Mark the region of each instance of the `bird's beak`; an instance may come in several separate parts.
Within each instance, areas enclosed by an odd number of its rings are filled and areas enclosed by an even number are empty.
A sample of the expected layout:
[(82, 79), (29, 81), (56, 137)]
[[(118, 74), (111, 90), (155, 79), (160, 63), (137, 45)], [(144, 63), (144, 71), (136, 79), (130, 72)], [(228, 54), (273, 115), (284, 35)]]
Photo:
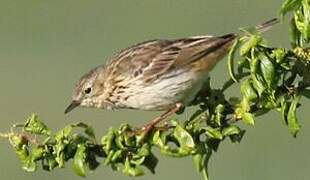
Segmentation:
[(75, 108), (79, 106), (80, 104), (80, 102), (78, 101), (73, 100), (70, 105), (66, 108), (64, 113), (66, 114), (73, 110)]

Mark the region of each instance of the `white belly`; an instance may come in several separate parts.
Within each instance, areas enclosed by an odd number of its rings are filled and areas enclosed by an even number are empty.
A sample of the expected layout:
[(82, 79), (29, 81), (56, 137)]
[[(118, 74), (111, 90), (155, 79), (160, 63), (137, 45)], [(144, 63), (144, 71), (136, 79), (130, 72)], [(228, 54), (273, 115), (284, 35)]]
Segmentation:
[(193, 101), (197, 94), (201, 89), (204, 83), (207, 78), (208, 73), (202, 73), (198, 75), (192, 72), (188, 72), (174, 71), (157, 80), (148, 86), (144, 86), (143, 89), (141, 85), (134, 85), (126, 90), (130, 92), (135, 92), (135, 94), (132, 94), (126, 101), (122, 102), (123, 106), (135, 109), (148, 110), (165, 110), (172, 107), (177, 103), (181, 103), (186, 106), (190, 104)]

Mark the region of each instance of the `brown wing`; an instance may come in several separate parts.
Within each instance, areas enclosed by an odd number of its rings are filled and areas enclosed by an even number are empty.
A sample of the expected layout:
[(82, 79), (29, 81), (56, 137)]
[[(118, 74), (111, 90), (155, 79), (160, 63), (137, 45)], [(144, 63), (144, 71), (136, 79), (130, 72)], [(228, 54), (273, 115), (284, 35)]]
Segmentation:
[[(229, 34), (221, 37), (207, 36), (199, 36), (182, 39), (172, 40), (154, 40), (141, 43), (124, 50), (111, 59), (109, 67), (114, 67), (112, 72), (109, 73), (117, 74), (121, 79), (126, 78), (140, 77), (147, 82), (151, 82), (172, 69), (191, 67), (187, 65), (194, 65), (203, 70), (206, 66), (210, 66), (217, 62), (220, 54), (221, 58), (226, 52), (228, 48), (228, 44), (236, 37), (234, 34)], [(203, 61), (210, 61), (208, 62), (201, 62)]]
[(228, 34), (223, 36), (218, 37), (210, 36), (201, 36), (193, 37), (186, 39), (182, 39), (178, 45), (182, 50), (179, 55), (174, 64), (178, 68), (196, 68), (196, 70), (210, 71), (215, 64), (224, 57), (231, 46), (233, 41), (235, 40), (236, 36), (235, 34)]
[[(172, 66), (168, 64), (173, 62), (172, 60), (176, 58), (177, 54), (172, 58), (171, 56), (170, 63), (168, 60), (164, 62), (157, 61), (156, 59), (161, 53), (164, 58), (163, 50), (167, 47), (173, 43), (168, 40), (152, 40), (137, 44), (133, 46), (123, 50), (110, 59), (110, 61), (105, 66), (110, 68), (107, 72), (109, 76), (118, 77), (119, 80), (126, 79), (132, 79), (139, 76), (147, 76), (146, 70), (151, 68), (151, 69), (159, 71), (159, 68)], [(170, 56), (173, 54), (167, 55), (165, 56)]]

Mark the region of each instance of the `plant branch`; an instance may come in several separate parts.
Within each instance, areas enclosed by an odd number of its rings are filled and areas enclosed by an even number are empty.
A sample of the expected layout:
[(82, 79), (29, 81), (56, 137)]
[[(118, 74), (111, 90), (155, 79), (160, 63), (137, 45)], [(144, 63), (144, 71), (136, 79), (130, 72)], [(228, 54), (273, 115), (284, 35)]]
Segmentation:
[[(310, 40), (310, 20), (308, 15), (310, 11), (308, 0), (293, 1), (286, 0), (281, 7), (281, 15), (283, 16), (289, 13), (293, 14), (290, 27), (291, 31), (290, 39), (293, 49), (270, 47), (262, 37), (250, 28), (244, 30), (247, 37), (238, 39), (230, 51), (228, 61), (228, 67), (231, 78), (219, 89), (212, 88), (210, 81), (206, 82), (206, 89), (198, 95), (194, 103), (197, 108), (190, 118), (183, 122), (174, 118), (170, 122), (157, 127), (146, 137), (141, 134), (135, 133), (135, 128), (128, 124), (123, 124), (118, 128), (110, 128), (107, 134), (98, 142), (92, 127), (82, 122), (68, 125), (56, 132), (52, 132), (34, 113), (23, 123), (13, 125), (9, 133), (0, 133), (0, 138), (7, 138), (19, 159), (23, 169), (29, 172), (34, 172), (40, 164), (44, 170), (50, 171), (56, 168), (64, 168), (67, 161), (72, 160), (74, 170), (78, 176), (86, 176), (87, 169), (94, 170), (101, 164), (111, 167), (114, 171), (121, 171), (128, 176), (142, 176), (146, 168), (154, 174), (159, 159), (152, 153), (154, 148), (159, 149), (162, 155), (177, 157), (191, 156), (198, 171), (208, 180), (208, 164), (212, 154), (216, 152), (221, 142), (230, 139), (232, 143), (240, 142), (245, 134), (245, 130), (240, 128), (236, 122), (240, 121), (249, 125), (254, 125), (255, 117), (263, 115), (273, 110), (277, 110), (291, 133), (295, 138), (300, 129), (296, 110), (301, 107), (300, 102), (301, 97), (310, 98), (310, 90), (306, 88), (310, 87), (310, 50), (307, 46)], [(234, 97), (223, 93), (229, 89), (239, 80), (241, 96)], [(237, 73), (234, 68), (234, 56), (238, 51), (241, 57), (238, 62)], [(141, 138), (145, 138), (142, 143)]]

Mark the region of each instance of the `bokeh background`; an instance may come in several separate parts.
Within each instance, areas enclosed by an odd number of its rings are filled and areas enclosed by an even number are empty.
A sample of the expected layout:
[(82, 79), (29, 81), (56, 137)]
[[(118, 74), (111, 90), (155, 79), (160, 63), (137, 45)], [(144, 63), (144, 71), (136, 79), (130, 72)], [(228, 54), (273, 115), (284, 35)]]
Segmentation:
[[(82, 121), (93, 125), (99, 138), (106, 133), (110, 126), (118, 127), (121, 123), (126, 122), (138, 126), (155, 116), (160, 112), (141, 112), (125, 110), (113, 111), (90, 109), (78, 109), (67, 115), (63, 114), (64, 109), (69, 102), (73, 87), (80, 76), (91, 68), (103, 63), (110, 56), (118, 50), (141, 41), (156, 38), (178, 38), (192, 35), (213, 34), (219, 35), (235, 31), (240, 27), (257, 24), (276, 15), (283, 0), (235, 0), (231, 1), (220, 0), (116, 0), (0, 0), (0, 131), (5, 133), (14, 122), (22, 122), (33, 112), (37, 113), (54, 131), (70, 123)], [(228, 141), (224, 143), (211, 159), (210, 170), (211, 179), (215, 180), (262, 180), (271, 180), (275, 179), (288, 180), (309, 180), (310, 158), (309, 154), (310, 140), (309, 101), (304, 100), (298, 115), (302, 126), (302, 130), (297, 139), (292, 138), (277, 113), (272, 113), (257, 120), (255, 128), (247, 127), (247, 133), (241, 144), (232, 144)], [(21, 170), (19, 162), (7, 141), (0, 139), (0, 179), (10, 180), (47, 179), (82, 179), (75, 175), (70, 164), (64, 169), (58, 169), (52, 172), (47, 172), (40, 170), (34, 173), (27, 173)], [(161, 156), (156, 175), (148, 173), (144, 176), (137, 178), (141, 180), (170, 179), (177, 179), (181, 180), (201, 178), (195, 169), (190, 158), (178, 159)], [(276, 27), (270, 32), (266, 33), (265, 37), (275, 46), (288, 46), (288, 25), (285, 23)], [(100, 166), (97, 170), (89, 174), (86, 179), (134, 179), (125, 176), (119, 172), (114, 172), (108, 167)], [(219, 87), (228, 77), (225, 59), (212, 72), (212, 82), (215, 87)], [(236, 87), (232, 94), (239, 94)], [(181, 118), (186, 118), (184, 114)]]

